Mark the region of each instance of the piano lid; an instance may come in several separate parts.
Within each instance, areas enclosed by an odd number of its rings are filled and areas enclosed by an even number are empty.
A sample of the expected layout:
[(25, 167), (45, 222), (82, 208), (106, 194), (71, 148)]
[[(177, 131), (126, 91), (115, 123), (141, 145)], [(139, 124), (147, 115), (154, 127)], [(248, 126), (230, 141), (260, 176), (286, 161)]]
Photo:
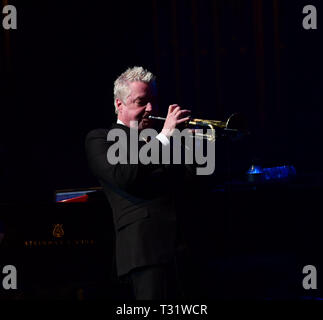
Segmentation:
[(95, 194), (93, 193), (101, 192), (103, 188), (101, 187), (93, 187), (89, 188), (84, 188), (70, 189), (56, 190), (55, 193), (55, 202), (58, 203), (62, 203), (81, 202), (87, 202), (90, 194)]

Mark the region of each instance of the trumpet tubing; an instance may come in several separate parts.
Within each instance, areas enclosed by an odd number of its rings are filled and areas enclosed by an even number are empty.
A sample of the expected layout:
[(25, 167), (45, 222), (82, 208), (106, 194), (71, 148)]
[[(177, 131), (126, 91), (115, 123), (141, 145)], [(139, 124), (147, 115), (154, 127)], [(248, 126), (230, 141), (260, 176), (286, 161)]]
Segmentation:
[[(194, 138), (206, 139), (212, 142), (214, 142), (220, 134), (221, 136), (230, 133), (245, 133), (246, 126), (244, 120), (239, 113), (234, 113), (226, 121), (214, 120), (209, 120), (193, 118), (186, 122), (188, 126), (197, 127), (206, 127), (211, 129), (211, 133), (201, 134), (203, 133), (195, 133)], [(159, 120), (165, 121), (166, 118), (155, 116), (149, 116), (149, 118)], [(221, 134), (218, 133), (219, 129), (221, 130)]]

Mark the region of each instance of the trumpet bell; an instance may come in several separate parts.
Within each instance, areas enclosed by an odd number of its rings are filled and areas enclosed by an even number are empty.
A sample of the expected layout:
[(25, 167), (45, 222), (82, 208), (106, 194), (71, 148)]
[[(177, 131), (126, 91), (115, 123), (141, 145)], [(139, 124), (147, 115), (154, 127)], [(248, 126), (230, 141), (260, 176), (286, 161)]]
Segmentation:
[(226, 126), (227, 129), (233, 129), (243, 133), (246, 133), (247, 131), (247, 123), (245, 117), (244, 117), (239, 113), (234, 113), (227, 119)]
[(193, 119), (188, 123), (196, 127), (207, 127), (211, 129), (211, 133), (199, 134), (197, 138), (207, 139), (209, 141), (214, 142), (217, 138), (225, 136), (234, 139), (240, 138), (247, 133), (247, 126), (246, 119), (239, 113), (234, 113), (225, 121), (213, 120)]

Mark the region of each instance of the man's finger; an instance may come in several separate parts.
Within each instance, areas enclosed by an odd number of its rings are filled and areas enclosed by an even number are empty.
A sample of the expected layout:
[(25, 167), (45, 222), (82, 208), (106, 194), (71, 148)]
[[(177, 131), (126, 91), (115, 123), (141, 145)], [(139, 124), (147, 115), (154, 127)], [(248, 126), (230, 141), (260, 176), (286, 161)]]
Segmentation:
[(175, 104), (171, 104), (173, 105), (170, 105), (168, 109), (168, 113), (173, 112), (173, 110), (179, 105)]
[(175, 117), (180, 110), (181, 110), (179, 106), (178, 106), (174, 108), (173, 110), (173, 114)]
[(178, 120), (177, 119), (177, 124), (179, 124), (189, 120), (191, 118), (189, 117), (184, 117), (186, 118), (182, 118)]
[(191, 111), (189, 110), (184, 109), (186, 110), (181, 110), (177, 113), (183, 114), (186, 113), (191, 113)]

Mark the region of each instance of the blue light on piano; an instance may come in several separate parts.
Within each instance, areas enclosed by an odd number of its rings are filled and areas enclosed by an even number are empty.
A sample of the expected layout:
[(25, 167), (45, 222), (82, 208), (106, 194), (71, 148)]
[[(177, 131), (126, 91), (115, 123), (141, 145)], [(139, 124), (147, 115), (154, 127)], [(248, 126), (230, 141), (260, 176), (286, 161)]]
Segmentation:
[[(248, 171), (247, 170), (247, 174), (250, 176), (248, 177), (257, 176), (261, 177), (260, 181), (265, 181), (278, 180), (290, 178), (296, 175), (296, 170), (294, 166), (290, 165), (279, 166), (273, 167), (263, 168), (260, 166), (256, 165), (252, 165)], [(249, 181), (255, 181), (253, 180), (255, 179), (251, 180)]]
[(292, 166), (288, 166), (284, 165), (286, 166), (281, 166), (268, 168), (264, 168), (263, 170), (265, 179), (268, 180), (272, 180), (285, 179), (296, 175), (296, 171), (294, 167)]
[(263, 170), (261, 166), (257, 165), (252, 165), (247, 172), (247, 174), (252, 174), (250, 175), (257, 174), (262, 174), (263, 172)]

